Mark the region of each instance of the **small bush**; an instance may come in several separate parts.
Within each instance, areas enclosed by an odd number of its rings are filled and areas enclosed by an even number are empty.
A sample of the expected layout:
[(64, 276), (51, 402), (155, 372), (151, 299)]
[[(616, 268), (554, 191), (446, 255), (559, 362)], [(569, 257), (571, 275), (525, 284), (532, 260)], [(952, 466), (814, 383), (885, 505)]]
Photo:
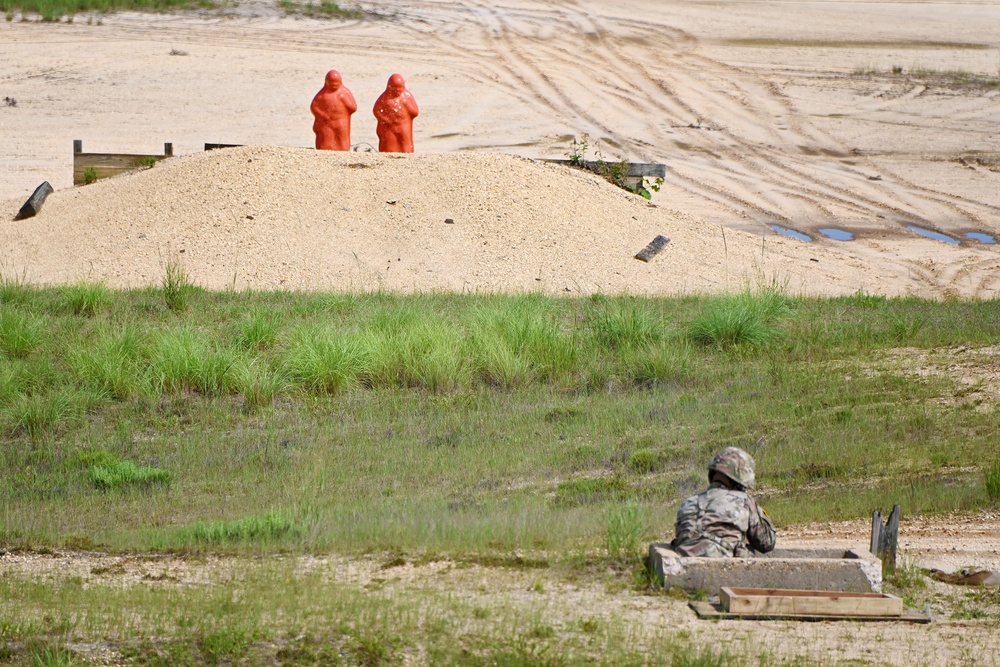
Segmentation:
[(148, 378), (144, 369), (145, 352), (140, 333), (133, 327), (125, 327), (115, 332), (101, 332), (99, 340), (93, 349), (73, 352), (69, 356), (70, 364), (76, 377), (86, 386), (107, 394), (115, 400), (125, 400), (141, 394), (148, 388)]
[(159, 340), (151, 359), (150, 370), (154, 386), (164, 392), (195, 391), (207, 396), (225, 395), (234, 392), (238, 386), (237, 381), (239, 358), (230, 350), (217, 348), (192, 329), (186, 328), (166, 333)]
[(127, 487), (140, 486), (148, 487), (157, 484), (169, 484), (171, 477), (169, 471), (148, 466), (137, 466), (129, 461), (115, 460), (92, 466), (88, 472), (88, 478), (97, 488), (105, 491)]
[(290, 387), (290, 382), (284, 369), (273, 370), (266, 363), (259, 360), (255, 360), (249, 364), (238, 366), (234, 374), (234, 386), (237, 393), (243, 396), (248, 408), (256, 408), (270, 405), (276, 397)]
[(31, 290), (26, 284), (24, 275), (20, 276), (7, 276), (0, 273), (0, 304), (22, 304), (27, 303), (31, 296)]

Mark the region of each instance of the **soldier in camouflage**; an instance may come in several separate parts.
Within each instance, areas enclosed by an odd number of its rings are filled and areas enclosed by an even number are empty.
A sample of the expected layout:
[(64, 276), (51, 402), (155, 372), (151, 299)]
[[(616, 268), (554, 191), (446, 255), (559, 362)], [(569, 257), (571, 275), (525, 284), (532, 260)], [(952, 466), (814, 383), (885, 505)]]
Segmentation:
[(727, 447), (717, 454), (708, 467), (710, 485), (707, 490), (684, 500), (679, 509), (675, 526), (675, 537), (671, 544), (672, 549), (682, 556), (725, 557), (747, 557), (752, 555), (750, 549), (763, 553), (769, 552), (775, 548), (775, 529), (767, 515), (745, 491), (753, 487), (755, 479), (755, 465), (751, 456), (739, 448)]

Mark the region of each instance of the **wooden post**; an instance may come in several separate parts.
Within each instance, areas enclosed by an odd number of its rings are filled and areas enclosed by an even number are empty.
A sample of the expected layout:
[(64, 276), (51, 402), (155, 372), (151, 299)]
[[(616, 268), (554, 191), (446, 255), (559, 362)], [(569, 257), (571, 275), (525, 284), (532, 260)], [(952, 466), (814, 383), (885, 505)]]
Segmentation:
[(47, 196), (53, 192), (53, 189), (48, 181), (45, 181), (35, 189), (32, 195), (21, 208), (15, 218), (15, 220), (23, 220), (35, 216), (40, 210)]
[(73, 142), (73, 148), (74, 154), (82, 153), (82, 148), (83, 142), (79, 139), (75, 139)]
[(168, 143), (164, 143), (164, 153), (165, 157), (173, 157), (173, 148), (171, 142), (166, 142)]
[(891, 513), (885, 525), (883, 525), (881, 513), (877, 510), (872, 513), (872, 530), (870, 552), (881, 560), (883, 576), (890, 576), (895, 573), (898, 538), (898, 530), (901, 512), (899, 504), (895, 504)]

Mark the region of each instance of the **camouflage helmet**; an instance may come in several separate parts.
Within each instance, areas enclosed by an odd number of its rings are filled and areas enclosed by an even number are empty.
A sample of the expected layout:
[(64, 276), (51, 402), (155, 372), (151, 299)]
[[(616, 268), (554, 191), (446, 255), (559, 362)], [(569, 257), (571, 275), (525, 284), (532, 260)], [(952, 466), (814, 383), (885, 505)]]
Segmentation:
[(716, 471), (726, 476), (738, 484), (746, 488), (753, 488), (755, 481), (755, 463), (752, 457), (744, 450), (734, 447), (727, 447), (719, 452), (712, 460), (708, 467), (709, 473)]

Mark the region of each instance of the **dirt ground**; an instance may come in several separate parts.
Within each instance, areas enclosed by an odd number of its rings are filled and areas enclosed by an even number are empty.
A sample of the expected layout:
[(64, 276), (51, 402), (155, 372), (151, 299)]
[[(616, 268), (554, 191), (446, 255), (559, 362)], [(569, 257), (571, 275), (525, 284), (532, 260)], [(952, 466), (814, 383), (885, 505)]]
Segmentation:
[[(768, 655), (785, 660), (806, 659), (823, 664), (924, 665), (996, 665), (1000, 654), (1000, 640), (995, 617), (969, 618), (971, 589), (928, 580), (915, 594), (934, 619), (930, 625), (876, 622), (700, 621), (684, 599), (670, 595), (647, 595), (635, 589), (630, 582), (596, 568), (579, 573), (563, 568), (529, 570), (436, 560), (430, 562), (374, 554), (362, 557), (326, 556), (274, 556), (270, 566), (290, 566), (301, 575), (320, 572), (326, 585), (401, 601), (433, 594), (497, 614), (541, 615), (550, 626), (569, 633), (584, 620), (617, 623), (633, 629), (636, 644), (655, 652), (655, 632), (680, 633), (696, 642), (719, 647), (723, 637), (726, 649), (736, 655)], [(16, 552), (0, 556), (0, 568), (10, 576), (27, 576), (56, 584), (71, 577), (88, 586), (175, 588), (178, 592), (221, 584), (239, 589), (242, 575), (268, 565), (268, 560), (150, 554), (136, 556), (67, 551), (43, 554)], [(961, 567), (1000, 568), (1000, 514), (985, 512), (976, 515), (904, 518), (900, 528), (900, 563), (909, 567), (936, 567), (952, 571)], [(866, 540), (871, 528), (866, 521), (817, 524), (780, 530), (778, 546), (850, 546)], [(75, 648), (101, 664), (119, 664), (113, 646), (80, 645)], [(422, 664), (418, 646), (409, 648), (404, 664)]]
[[(287, 16), (272, 3), (254, 0), (211, 13), (83, 15), (56, 25), (18, 19), (0, 24), (0, 96), (16, 103), (0, 105), (0, 197), (2, 270), (42, 284), (101, 279), (115, 286), (156, 283), (166, 257), (190, 247), (211, 248), (184, 257), (194, 278), (207, 286), (316, 289), (623, 291), (660, 294), (717, 291), (764, 282), (805, 294), (875, 293), (994, 297), (1000, 287), (1000, 258), (993, 246), (963, 235), (1000, 238), (1000, 59), (1000, 3), (712, 2), (484, 2), (478, 0), (362, 3), (366, 18), (343, 22)], [(297, 189), (261, 182), (248, 185), (230, 171), (206, 181), (193, 160), (187, 178), (204, 200), (175, 188), (141, 203), (151, 212), (174, 209), (174, 217), (154, 217), (156, 240), (144, 229), (139, 197), (156, 179), (71, 195), (71, 141), (82, 138), (86, 152), (159, 152), (168, 140), (179, 156), (200, 153), (205, 142), (305, 148), (313, 143), (308, 105), (329, 68), (338, 68), (359, 102), (352, 139), (361, 149), (376, 143), (370, 108), (392, 71), (402, 72), (422, 108), (414, 129), (419, 153), (435, 153), (451, 174), (449, 187), (415, 185), (427, 200), (410, 229), (387, 217), (391, 239), (362, 233), (368, 217), (330, 214), (329, 207), (301, 206)], [(666, 163), (667, 179), (653, 199), (657, 214), (623, 230), (600, 197), (581, 203), (571, 177), (560, 187), (531, 176), (513, 194), (508, 179), (464, 165), (461, 155), (499, 152), (531, 158), (566, 157), (572, 138), (586, 134), (605, 158)], [(255, 214), (219, 197), (248, 186), (275, 205), (259, 243), (280, 249), (272, 257), (238, 235), (228, 251), (206, 230), (218, 218)], [(490, 204), (461, 220), (486, 249), (469, 238), (442, 240), (439, 224), (460, 195)], [(35, 225), (11, 222), (12, 214), (43, 179), (58, 189)], [(376, 204), (391, 200), (394, 173), (374, 182), (338, 180), (328, 186), (338, 198), (363, 186)], [(644, 268), (631, 258), (656, 232), (673, 239), (665, 254)], [(343, 250), (330, 269), (296, 258), (295, 252), (334, 245)], [(493, 215), (539, 235), (496, 235)], [(959, 245), (926, 238), (908, 226), (949, 234)], [(777, 234), (771, 224), (808, 234), (810, 243)], [(853, 241), (827, 239), (820, 228), (850, 231)], [(145, 235), (145, 245), (120, 234), (129, 225)], [(549, 202), (544, 217), (528, 202)], [(72, 227), (94, 227), (88, 237)], [(586, 227), (582, 237), (564, 230)]]

